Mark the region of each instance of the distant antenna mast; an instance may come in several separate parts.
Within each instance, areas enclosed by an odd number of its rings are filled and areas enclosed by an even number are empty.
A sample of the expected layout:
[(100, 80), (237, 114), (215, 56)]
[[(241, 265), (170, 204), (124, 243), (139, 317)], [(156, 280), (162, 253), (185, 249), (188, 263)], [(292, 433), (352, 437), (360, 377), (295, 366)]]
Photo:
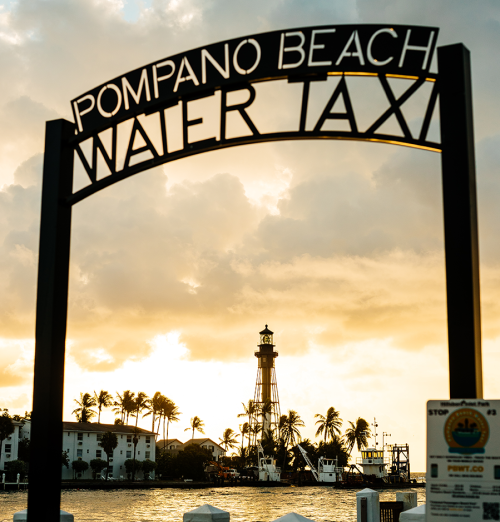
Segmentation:
[(374, 433), (375, 449), (377, 449), (377, 446), (378, 444), (376, 440), (378, 434), (377, 433), (377, 429), (378, 425), (375, 416), (374, 419), (374, 423), (372, 425), (374, 429)]

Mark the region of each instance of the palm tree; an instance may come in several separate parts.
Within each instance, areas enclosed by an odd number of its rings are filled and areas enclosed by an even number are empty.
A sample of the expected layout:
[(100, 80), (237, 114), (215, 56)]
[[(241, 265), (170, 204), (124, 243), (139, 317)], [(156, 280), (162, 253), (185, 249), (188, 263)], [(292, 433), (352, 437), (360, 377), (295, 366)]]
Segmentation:
[(119, 392), (116, 392), (116, 398), (113, 404), (114, 407), (113, 410), (115, 412), (115, 416), (119, 417), (119, 419), (116, 419), (115, 422), (116, 424), (116, 420), (119, 420), (121, 424), (125, 424), (125, 402), (124, 395), (120, 395)]
[(120, 415), (120, 419), (123, 424), (128, 424), (128, 418), (130, 414), (134, 409), (134, 399), (135, 393), (125, 390), (122, 395), (116, 392), (117, 398), (114, 402), (114, 406), (113, 410), (116, 416)]
[(349, 457), (348, 449), (345, 444), (345, 438), (335, 435), (332, 439), (327, 442), (320, 441), (317, 447), (316, 455), (323, 456), (327, 458), (332, 459), (338, 458), (338, 463), (339, 467), (343, 467), (347, 465)]
[[(260, 406), (259, 411), (259, 413), (262, 419), (262, 424), (265, 425), (265, 419), (267, 418), (271, 419), (271, 417), (273, 409), (273, 404), (270, 399), (265, 399), (267, 400), (258, 406)], [(263, 431), (261, 439), (265, 436), (265, 435)]]
[(89, 422), (91, 418), (95, 416), (96, 412), (90, 408), (95, 407), (96, 403), (94, 398), (88, 393), (80, 393), (80, 401), (73, 399), (79, 407), (75, 409), (72, 413), (76, 415), (78, 422)]
[(243, 417), (248, 417), (248, 425), (251, 426), (253, 425), (253, 421), (254, 417), (257, 413), (258, 409), (255, 404), (253, 400), (249, 400), (247, 405), (246, 406), (243, 402), (242, 405), (244, 409), (244, 412), (237, 415), (238, 418)]
[(132, 401), (131, 410), (130, 414), (136, 417), (136, 422), (135, 424), (133, 441), (134, 447), (133, 461), (132, 480), (135, 480), (136, 454), (136, 450), (139, 439), (140, 432), (138, 426), (138, 419), (141, 412), (145, 410), (148, 406), (150, 400), (147, 395), (143, 392), (138, 392), (137, 396)]
[(240, 447), (238, 450), (238, 455), (239, 467), (244, 468), (246, 465), (249, 456), (247, 448)]
[(102, 389), (98, 395), (94, 390), (94, 397), (96, 404), (98, 407), (98, 419), (97, 423), (100, 424), (100, 418), (101, 412), (103, 407), (110, 407), (113, 403), (113, 399), (112, 395)]
[(240, 435), (235, 433), (231, 428), (228, 428), (224, 430), (223, 434), (223, 438), (218, 438), (225, 447), (226, 453), (228, 448), (228, 447), (232, 449), (236, 448), (237, 442), (236, 438)]
[(123, 391), (124, 413), (124, 422), (128, 425), (129, 416), (132, 415), (135, 410), (135, 392), (130, 392), (130, 390)]
[[(136, 458), (136, 451), (137, 445), (139, 441), (140, 430), (136, 425), (134, 428), (133, 435), (133, 439), (132, 439), (134, 447), (133, 460), (132, 477), (132, 481), (136, 480), (135, 479)], [(141, 393), (143, 392), (138, 392)]]
[(116, 449), (118, 442), (117, 435), (110, 431), (103, 433), (101, 440), (99, 444), (105, 452), (107, 456), (106, 478), (106, 482), (108, 479), (108, 475), (110, 458), (113, 454), (114, 449)]
[(161, 393), (162, 392), (157, 391), (147, 404), (146, 409), (148, 410), (143, 416), (143, 418), (148, 415), (152, 415), (152, 432), (156, 433), (155, 430), (155, 425), (158, 414), (161, 420), (161, 413), (162, 403), (165, 398)]
[(281, 415), (279, 420), (278, 423), (278, 439), (281, 439), (282, 437), (282, 433), (283, 427), (284, 427), (287, 420), (287, 415)]
[(260, 423), (256, 422), (249, 428), (250, 430), (251, 435), (252, 433), (253, 444), (251, 445), (256, 446), (257, 444), (257, 439), (258, 435), (262, 430), (262, 424)]
[(274, 454), (276, 443), (272, 429), (262, 430), (261, 444), (266, 455)]
[(288, 415), (285, 421), (282, 429), (288, 444), (295, 445), (296, 441), (300, 443), (301, 437), (298, 427), (302, 427), (306, 426), (296, 411), (292, 410), (289, 410)]
[(188, 431), (192, 429), (192, 439), (194, 439), (194, 431), (196, 430), (203, 434), (204, 434), (204, 429), (203, 431), (204, 423), (198, 416), (196, 416), (190, 419), (190, 427), (187, 428), (183, 431)]
[[(168, 440), (168, 436), (169, 426), (170, 422), (177, 422), (180, 420), (178, 416), (181, 414), (177, 405), (171, 400), (166, 398), (165, 404), (162, 408), (162, 412), (164, 420), (163, 426), (164, 444), (164, 450), (165, 448), (166, 440)], [(165, 419), (167, 419), (167, 436), (165, 441)]]
[(241, 447), (243, 450), (245, 436), (249, 437), (248, 438), (248, 447), (250, 444), (250, 427), (248, 422), (245, 422), (245, 423), (239, 426), (242, 437), (241, 442)]
[(333, 439), (336, 433), (339, 434), (341, 433), (340, 428), (342, 424), (342, 419), (339, 418), (339, 413), (334, 407), (330, 407), (327, 411), (326, 417), (320, 414), (315, 414), (315, 417), (319, 419), (315, 424), (319, 424), (318, 428), (315, 435), (317, 437), (324, 433), (324, 442), (326, 443), (328, 439)]
[(138, 419), (141, 412), (143, 411), (148, 407), (150, 400), (147, 395), (143, 392), (139, 392), (133, 401), (133, 409), (131, 413), (136, 419), (135, 428), (138, 424)]
[(288, 415), (283, 421), (281, 431), (284, 441), (285, 445), (284, 446), (285, 450), (284, 455), (283, 468), (285, 467), (286, 459), (289, 445), (296, 446), (296, 441), (300, 443), (301, 437), (298, 427), (302, 427), (306, 426), (295, 410), (289, 410)]
[(367, 440), (370, 436), (370, 432), (369, 423), (363, 418), (359, 417), (355, 423), (348, 421), (351, 427), (347, 429), (344, 436), (349, 450), (349, 454), (350, 456), (355, 445), (357, 445), (358, 451), (368, 446), (368, 442)]

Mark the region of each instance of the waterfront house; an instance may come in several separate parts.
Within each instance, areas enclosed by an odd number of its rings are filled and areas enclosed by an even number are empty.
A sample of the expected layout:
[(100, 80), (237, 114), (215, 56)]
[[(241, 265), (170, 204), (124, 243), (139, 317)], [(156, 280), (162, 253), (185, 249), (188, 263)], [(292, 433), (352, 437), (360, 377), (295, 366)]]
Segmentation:
[[(183, 443), (177, 439), (169, 439), (165, 441), (166, 451), (174, 455), (177, 455), (179, 451), (183, 451), (189, 444), (196, 444), (211, 451), (213, 458), (217, 461), (220, 457), (225, 455), (226, 451), (218, 444), (209, 438), (198, 438), (194, 439), (189, 439), (187, 442)], [(156, 444), (157, 450), (163, 450), (164, 444), (164, 440), (159, 440)]]
[(162, 439), (156, 442), (156, 446), (157, 450), (164, 450), (174, 456), (178, 454), (178, 452), (183, 450), (184, 445), (180, 440), (176, 439)]

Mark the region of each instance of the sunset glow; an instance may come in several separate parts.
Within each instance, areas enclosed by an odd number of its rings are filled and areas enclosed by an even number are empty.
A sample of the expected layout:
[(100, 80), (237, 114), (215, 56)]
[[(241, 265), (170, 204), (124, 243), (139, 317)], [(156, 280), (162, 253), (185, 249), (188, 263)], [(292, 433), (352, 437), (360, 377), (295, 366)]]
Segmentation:
[[(170, 427), (169, 437), (187, 441), (189, 419), (197, 414), (204, 421), (206, 435), (216, 441), (229, 426), (238, 433), (242, 404), (253, 398), (257, 368), (254, 351), (265, 323), (273, 330), (277, 352), (276, 371), (282, 413), (296, 409), (306, 424), (301, 436), (314, 440), (316, 414), (335, 406), (344, 422), (377, 417), (378, 431), (393, 433), (388, 443), (410, 443), (413, 471), (425, 471), (425, 402), (448, 397), (447, 328), (440, 155), (435, 149), (421, 150), (384, 143), (326, 140), (275, 141), (224, 149), (171, 162), (123, 180), (77, 203), (73, 212), (64, 412), (64, 420), (73, 421), (74, 400), (83, 392), (159, 391), (180, 406), (181, 420)], [(395, 23), (440, 26), (438, 45), (464, 42), (472, 55), (480, 247), (484, 394), (490, 400), (500, 396), (500, 246), (498, 233), (500, 221), (500, 100), (497, 86), (500, 76), (495, 50), (500, 46), (500, 4), (484, 1), (482, 10), (465, 1), (325, 1), (296, 3), (242, 2), (75, 0), (71, 2), (20, 0), (3, 4), (0, 13), (0, 52), (3, 68), (0, 107), (0, 407), (19, 414), (31, 410), (40, 204), (45, 121), (60, 118), (73, 119), (70, 101), (83, 92), (143, 64), (224, 39), (288, 27), (336, 23)], [(299, 125), (302, 86), (282, 80), (256, 84), (256, 101), (247, 111), (260, 132), (280, 132)], [(346, 76), (359, 128), (365, 130), (389, 105), (376, 77)], [(190, 118), (203, 118), (203, 124), (188, 129), (191, 141), (217, 136), (220, 122), (220, 91), (212, 97), (189, 104)], [(342, 77), (334, 74), (311, 85), (307, 129), (313, 128)], [(414, 136), (419, 133), (434, 83), (432, 76), (401, 109)], [(167, 109), (169, 148), (182, 148), (182, 113), (178, 106)], [(248, 135), (250, 130), (238, 111), (228, 112), (227, 131), (229, 137)], [(140, 116), (159, 151), (162, 147), (158, 116)], [(124, 161), (131, 126), (125, 121), (118, 130), (119, 161)], [(397, 97), (415, 80), (392, 77), (388, 81)], [(78, 159), (75, 163), (75, 188), (91, 184)], [(384, 132), (402, 135), (395, 115), (384, 123)], [(428, 137), (439, 142), (439, 118), (435, 110)], [(344, 131), (345, 120), (327, 120), (325, 127)], [(231, 93), (231, 104), (241, 103), (249, 93)], [(113, 423), (114, 413), (106, 409), (101, 422)], [(151, 417), (144, 417), (138, 425), (151, 429)], [(344, 111), (341, 101), (333, 109)], [(111, 135), (102, 139), (110, 147)], [(81, 146), (90, 155), (90, 144)]]

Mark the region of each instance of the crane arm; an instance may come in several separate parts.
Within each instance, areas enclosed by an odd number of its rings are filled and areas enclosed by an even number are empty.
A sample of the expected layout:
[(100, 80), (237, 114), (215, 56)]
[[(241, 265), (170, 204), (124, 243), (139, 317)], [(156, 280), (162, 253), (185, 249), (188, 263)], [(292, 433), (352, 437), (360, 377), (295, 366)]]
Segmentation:
[(265, 458), (265, 456), (263, 448), (259, 440), (258, 445), (258, 453), (262, 455), (262, 458)]
[(307, 454), (307, 453), (299, 444), (298, 447), (304, 459), (309, 466), (317, 482), (319, 479), (318, 473), (316, 469), (310, 460)]

